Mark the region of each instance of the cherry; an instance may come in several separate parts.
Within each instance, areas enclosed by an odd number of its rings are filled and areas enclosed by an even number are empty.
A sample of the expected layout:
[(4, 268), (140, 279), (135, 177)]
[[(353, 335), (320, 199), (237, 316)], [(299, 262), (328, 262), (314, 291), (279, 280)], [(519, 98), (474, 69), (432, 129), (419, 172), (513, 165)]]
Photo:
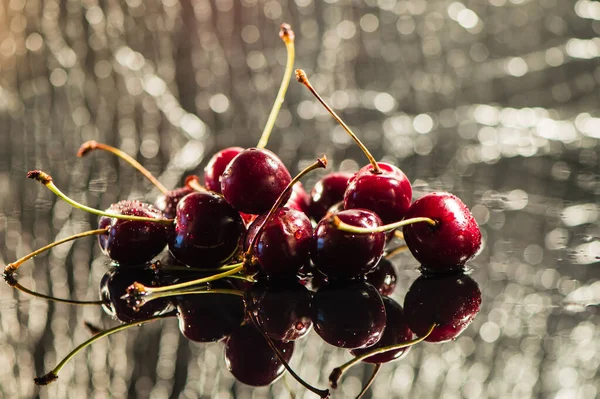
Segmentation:
[(218, 194), (208, 191), (190, 193), (182, 199), (177, 206), (175, 222), (175, 230), (169, 241), (169, 250), (176, 259), (191, 267), (204, 268), (215, 268), (224, 263), (235, 255), (241, 243), (245, 228), (240, 214), (227, 203), (223, 197)]
[(407, 218), (428, 217), (435, 221), (435, 226), (422, 223), (411, 224), (403, 228), (405, 241), (414, 257), (429, 271), (441, 271), (460, 266), (475, 256), (481, 246), (481, 233), (473, 216), (467, 207), (459, 198), (452, 194), (444, 192), (437, 192), (428, 194), (414, 202), (406, 216)]
[(273, 339), (285, 342), (297, 340), (308, 333), (312, 325), (310, 317), (310, 311), (311, 293), (296, 278), (271, 278), (258, 280), (246, 293), (245, 298), (247, 308), (260, 322), (265, 333)]
[(183, 186), (169, 191), (165, 194), (159, 196), (155, 202), (154, 206), (162, 212), (168, 218), (174, 218), (176, 215), (176, 209), (177, 205), (182, 198), (196, 190), (188, 186)]
[(253, 248), (252, 254), (258, 262), (261, 270), (270, 275), (295, 275), (300, 268), (308, 259), (313, 234), (311, 222), (305, 214), (295, 209), (278, 208), (265, 224), (266, 214), (259, 216), (249, 227), (245, 239), (244, 251), (248, 251), (258, 231), (262, 231)]
[(308, 214), (316, 221), (320, 221), (331, 207), (343, 200), (344, 196), (349, 180), (353, 177), (353, 173), (343, 172), (334, 172), (325, 176), (317, 182), (311, 191), (310, 195), (309, 210)]
[(222, 280), (211, 283), (210, 289), (205, 293), (179, 296), (175, 300), (177, 308), (180, 330), (185, 337), (196, 342), (211, 342), (218, 341), (233, 333), (241, 324), (244, 319), (244, 305), (241, 296), (230, 293), (220, 293), (219, 289), (231, 290), (233, 286), (227, 282)]
[(381, 258), (381, 259), (374, 269), (365, 275), (366, 281), (374, 286), (382, 296), (388, 296), (392, 294), (396, 286), (397, 276), (394, 267), (390, 261), (385, 258)]
[[(285, 370), (284, 366), (261, 333), (251, 324), (247, 324), (240, 327), (230, 335), (226, 342), (225, 349), (225, 358), (227, 367), (237, 380), (245, 384), (253, 386), (265, 386), (270, 384), (282, 376)], [(276, 340), (274, 343), (287, 362), (291, 359), (294, 347), (294, 342), (283, 343)]]
[[(330, 277), (348, 278), (363, 275), (373, 269), (382, 256), (385, 243), (385, 234), (381, 232), (366, 234), (358, 234), (348, 233), (340, 230), (328, 219), (324, 219), (316, 226), (311, 251), (311, 258), (315, 266), (324, 274)], [(339, 219), (348, 224), (365, 228), (375, 228), (381, 226), (382, 222), (376, 214), (368, 210), (358, 209), (352, 209), (339, 212), (335, 214)]]
[(450, 274), (423, 275), (414, 281), (405, 297), (404, 308), (406, 320), (411, 330), (420, 336), (430, 329), (431, 325), (436, 325), (431, 333), (425, 340), (431, 342), (444, 342), (455, 338), (465, 330), (479, 312), (481, 303), (481, 293), (476, 282), (462, 271)]
[(112, 317), (126, 323), (131, 322), (145, 320), (153, 316), (164, 313), (169, 307), (170, 301), (164, 297), (151, 302), (137, 310), (132, 309), (128, 304), (126, 300), (122, 298), (126, 293), (127, 288), (137, 280), (149, 286), (155, 286), (159, 284), (159, 279), (153, 270), (147, 266), (133, 266), (128, 268), (114, 267), (110, 268), (103, 276), (100, 283), (100, 297), (102, 301), (102, 306), (106, 313)]
[(362, 208), (371, 210), (377, 214), (385, 224), (392, 223), (403, 219), (410, 206), (412, 198), (412, 187), (407, 177), (401, 170), (394, 166), (386, 163), (381, 162), (376, 164), (378, 165), (381, 173), (374, 172), (373, 165), (367, 165), (360, 169), (358, 173), (350, 180), (348, 187), (344, 195), (344, 209)]
[[(260, 214), (269, 210), (292, 179), (290, 173), (278, 157), (270, 151), (265, 149), (251, 148), (240, 152), (229, 164), (221, 178), (221, 191), (228, 203), (241, 212), (253, 214)], [(290, 193), (284, 201), (288, 201)]]
[[(402, 306), (392, 299), (388, 297), (382, 297), (386, 313), (386, 326), (382, 337), (375, 345), (367, 349), (355, 349), (351, 351), (352, 355), (359, 356), (375, 349), (394, 345), (412, 340), (414, 335), (408, 326), (406, 322)], [(379, 363), (385, 363), (399, 359), (408, 353), (410, 347), (398, 349), (375, 355), (363, 359), (363, 362), (378, 364)]]
[(308, 215), (310, 197), (306, 192), (301, 182), (298, 182), (293, 185), (291, 195), (289, 199), (284, 206), (286, 207), (295, 209)]
[(396, 167), (386, 163), (377, 163), (372, 155), (364, 145), (352, 131), (321, 97), (312, 86), (303, 70), (299, 69), (295, 71), (297, 80), (308, 88), (317, 99), (358, 145), (368, 159), (371, 164), (364, 167), (351, 179), (344, 195), (344, 203), (345, 209), (362, 208), (372, 210), (387, 224), (402, 220), (410, 205), (412, 194), (412, 188), (405, 174)]
[(384, 305), (380, 295), (373, 286), (363, 281), (332, 281), (318, 290), (313, 297), (311, 312), (315, 330), (322, 339), (333, 346), (352, 349), (372, 346), (380, 340), (386, 325), (386, 314)]
[(245, 149), (241, 147), (228, 147), (214, 154), (204, 169), (204, 183), (207, 189), (221, 194), (221, 177), (232, 159)]
[[(106, 216), (102, 216), (99, 221), (99, 229), (108, 229), (108, 235), (99, 235), (99, 243), (102, 250), (108, 257), (120, 265), (134, 265), (143, 263), (151, 260), (163, 250), (172, 231), (172, 227), (153, 222), (124, 220)], [(113, 214), (136, 216), (154, 219), (162, 219), (165, 215), (151, 205), (134, 200), (123, 200), (109, 207), (105, 212)]]

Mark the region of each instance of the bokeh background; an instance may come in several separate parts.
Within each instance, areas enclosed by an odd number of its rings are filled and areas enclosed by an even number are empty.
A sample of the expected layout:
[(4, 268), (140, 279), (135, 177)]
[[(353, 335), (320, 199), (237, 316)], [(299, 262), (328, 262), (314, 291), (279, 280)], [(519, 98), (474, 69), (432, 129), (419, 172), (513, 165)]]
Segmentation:
[[(435, 189), (455, 192), (473, 210), (486, 240), (482, 253), (470, 265), (484, 297), (480, 315), (454, 343), (416, 346), (404, 360), (385, 366), (366, 398), (592, 398), (600, 396), (600, 282), (600, 98), (600, 2), (588, 0), (366, 0), (362, 1), (260, 0), (0, 0), (0, 261), (3, 265), (55, 239), (95, 227), (97, 218), (70, 208), (24, 174), (37, 167), (51, 173), (57, 185), (76, 199), (101, 209), (125, 197), (153, 201), (157, 193), (146, 180), (110, 154), (97, 152), (81, 160), (74, 155), (82, 142), (92, 139), (114, 145), (133, 155), (172, 188), (188, 173), (199, 173), (213, 152), (230, 145), (251, 146), (258, 140), (282, 76), (286, 53), (277, 32), (280, 22), (290, 22), (296, 33), (296, 66), (306, 70), (314, 86), (330, 101), (379, 159), (399, 165), (414, 184), (415, 198)], [(0, 398), (299, 398), (312, 396), (287, 377), (271, 387), (255, 389), (236, 383), (225, 367), (222, 344), (198, 345), (181, 338), (175, 319), (119, 334), (76, 356), (52, 386), (37, 389), (31, 379), (51, 369), (69, 350), (89, 337), (85, 320), (107, 328), (116, 324), (97, 307), (77, 307), (32, 299), (1, 284), (0, 289)], [(302, 85), (292, 82), (268, 148), (276, 152), (294, 173), (325, 152), (332, 170), (357, 170), (367, 160)], [(24, 266), (19, 277), (22, 284), (58, 296), (95, 300), (107, 263), (93, 238), (56, 248)], [(311, 383), (324, 387), (330, 370), (350, 357), (345, 351), (330, 347), (314, 335), (298, 343), (292, 365)], [(400, 279), (394, 295), (400, 302), (419, 272), (409, 253), (393, 259)], [(332, 397), (353, 398), (370, 372), (370, 367), (356, 367)], [(316, 173), (303, 181), (308, 190), (320, 175)]]

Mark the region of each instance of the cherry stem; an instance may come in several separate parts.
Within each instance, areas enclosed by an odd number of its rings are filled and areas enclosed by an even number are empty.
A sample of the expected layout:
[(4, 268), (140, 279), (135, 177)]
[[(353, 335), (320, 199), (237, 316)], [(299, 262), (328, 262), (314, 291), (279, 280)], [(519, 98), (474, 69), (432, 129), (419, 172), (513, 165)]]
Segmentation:
[(373, 167), (372, 174), (381, 174), (382, 172), (378, 164), (375, 159), (367, 148), (353, 132), (350, 128), (323, 99), (314, 88), (309, 81), (305, 71), (301, 69), (295, 69), (296, 77), (297, 81), (307, 87), (309, 90), (326, 109), (332, 116), (352, 138), (363, 152)]
[(256, 147), (259, 148), (265, 148), (267, 144), (278, 114), (283, 103), (288, 86), (292, 76), (295, 54), (294, 40), (295, 35), (290, 26), (290, 25), (284, 23), (280, 25), (279, 37), (283, 40), (286, 47), (287, 55), (287, 61), (284, 74), (275, 102), (272, 108), (266, 124)]
[(90, 333), (90, 334), (95, 335), (100, 333), (103, 331), (102, 328), (90, 322), (86, 321), (85, 320), (84, 325), (86, 328)]
[(294, 185), (305, 175), (313, 170), (320, 168), (326, 168), (328, 162), (325, 154), (323, 157), (317, 159), (315, 162), (304, 169), (294, 177), (282, 192), (267, 214), (258, 230), (253, 238), (251, 245), (250, 245), (246, 254), (246, 259), (250, 259), (253, 249), (257, 243), (259, 238), (270, 219), (281, 205), (288, 193), (292, 190)]
[(261, 323), (257, 317), (250, 310), (248, 313), (253, 323), (267, 342), (271, 349), (272, 349), (279, 360), (294, 379), (303, 386), (310, 391), (316, 394), (321, 398), (330, 398), (330, 393), (328, 389), (322, 390), (312, 386), (305, 381), (299, 376), (298, 376), (284, 358), (280, 351), (277, 347), (272, 340), (264, 330)]
[(181, 283), (158, 287), (147, 287), (140, 283), (135, 282), (127, 288), (126, 293), (122, 298), (128, 301), (129, 306), (135, 309), (138, 309), (148, 302), (161, 297), (176, 295), (190, 290), (184, 290), (191, 287), (196, 288), (202, 284), (213, 281), (233, 275), (243, 270), (244, 262), (233, 265), (225, 272), (210, 276)]
[(389, 260), (390, 259), (399, 254), (408, 250), (408, 246), (406, 245), (402, 245), (398, 247), (389, 252), (385, 255), (385, 259)]
[(329, 377), (330, 386), (335, 389), (337, 386), (339, 380), (346, 371), (361, 361), (369, 357), (391, 351), (410, 347), (425, 340), (434, 330), (437, 324), (433, 324), (426, 333), (426, 334), (418, 338), (398, 344), (377, 348), (372, 350), (352, 359), (343, 365), (333, 369)]
[(207, 190), (199, 181), (199, 177), (195, 175), (191, 175), (187, 177), (186, 177), (184, 185), (196, 191), (203, 192), (207, 191)]
[(399, 230), (395, 230), (394, 232), (394, 236), (398, 239), (400, 240), (404, 240), (404, 236), (403, 232)]
[(15, 273), (20, 266), (25, 262), (30, 259), (58, 245), (81, 238), (89, 236), (97, 235), (108, 234), (108, 228), (100, 229), (92, 230), (76, 234), (54, 242), (40, 248), (21, 258), (16, 261), (9, 264), (5, 267), (4, 274), (9, 276)]
[(132, 157), (119, 149), (106, 144), (99, 143), (93, 140), (83, 143), (77, 153), (78, 158), (84, 156), (93, 150), (98, 149), (109, 152), (119, 157), (131, 165), (147, 178), (155, 187), (165, 195), (167, 195), (169, 190), (154, 177), (150, 171), (149, 171)]
[(169, 317), (173, 317), (173, 313), (164, 315), (157, 316), (141, 321), (136, 321), (116, 326), (110, 329), (99, 332), (95, 335), (94, 335), (89, 339), (78, 346), (72, 351), (50, 372), (40, 377), (34, 379), (36, 385), (47, 385), (58, 379), (58, 375), (61, 370), (78, 352), (102, 338), (126, 329)]
[(27, 177), (31, 179), (35, 179), (43, 184), (57, 196), (74, 207), (96, 215), (125, 220), (162, 223), (162, 224), (171, 225), (175, 221), (172, 219), (162, 219), (142, 217), (138, 216), (117, 214), (103, 211), (92, 208), (77, 202), (67, 196), (54, 185), (52, 177), (44, 172), (39, 170), (36, 170), (28, 172)]
[(357, 399), (359, 399), (363, 397), (374, 381), (380, 370), (382, 366), (382, 364), (381, 363), (377, 363), (374, 368), (372, 373), (369, 379), (366, 384), (356, 398)]
[(403, 220), (393, 223), (385, 225), (380, 226), (375, 228), (364, 228), (356, 226), (351, 225), (344, 222), (336, 215), (332, 215), (330, 220), (333, 225), (337, 228), (342, 231), (358, 234), (368, 234), (381, 232), (385, 232), (401, 227), (412, 224), (425, 222), (435, 227), (437, 225), (436, 221), (430, 218), (424, 217), (417, 217)]

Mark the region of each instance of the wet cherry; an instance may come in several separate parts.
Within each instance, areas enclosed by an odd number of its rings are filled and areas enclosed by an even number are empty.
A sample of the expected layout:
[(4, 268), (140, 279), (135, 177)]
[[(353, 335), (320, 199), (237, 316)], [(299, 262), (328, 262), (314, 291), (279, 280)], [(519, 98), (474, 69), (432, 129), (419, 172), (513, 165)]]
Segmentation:
[(450, 269), (462, 265), (475, 256), (481, 246), (481, 233), (476, 221), (467, 207), (459, 198), (452, 194), (444, 192), (434, 192), (426, 195), (414, 202), (407, 214), (406, 218), (425, 217), (431, 218), (436, 222), (435, 226), (424, 223), (417, 223), (403, 227), (404, 239), (414, 257), (429, 271), (437, 271)]
[[(311, 259), (318, 270), (330, 277), (349, 278), (363, 275), (373, 269), (382, 256), (385, 243), (385, 233), (355, 234), (341, 231), (327, 219), (321, 220), (314, 231), (311, 252)], [(339, 212), (335, 214), (339, 219), (348, 224), (365, 228), (373, 228), (381, 226), (382, 222), (376, 214), (368, 210), (358, 209), (352, 209)]]
[(239, 213), (229, 205), (221, 195), (208, 191), (190, 193), (178, 203), (175, 221), (175, 229), (169, 241), (169, 250), (177, 260), (191, 267), (204, 268), (215, 268), (222, 264), (235, 255), (240, 245), (245, 229), (242, 219)]
[(162, 212), (166, 217), (171, 219), (176, 216), (176, 209), (177, 205), (182, 198), (191, 193), (195, 191), (193, 188), (186, 186), (178, 188), (169, 191), (165, 194), (159, 196), (153, 205)]
[(230, 147), (219, 151), (214, 154), (204, 169), (204, 184), (207, 189), (221, 194), (221, 177), (228, 165), (234, 157), (244, 150), (242, 147)]
[(366, 281), (374, 286), (382, 296), (388, 296), (392, 294), (396, 286), (397, 276), (394, 267), (390, 261), (382, 257), (381, 259), (374, 269), (365, 275)]
[(310, 196), (309, 210), (308, 215), (318, 222), (322, 219), (330, 208), (337, 203), (343, 200), (345, 191), (347, 190), (349, 180), (355, 175), (347, 172), (334, 172), (325, 176), (317, 182), (311, 191)]

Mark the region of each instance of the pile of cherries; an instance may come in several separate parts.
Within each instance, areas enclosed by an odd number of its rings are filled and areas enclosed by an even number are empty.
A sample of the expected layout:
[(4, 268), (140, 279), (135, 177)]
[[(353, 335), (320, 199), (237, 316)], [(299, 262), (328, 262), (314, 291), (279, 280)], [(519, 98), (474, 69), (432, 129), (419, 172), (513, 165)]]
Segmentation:
[[(183, 186), (169, 191), (135, 160), (114, 147), (92, 141), (84, 144), (77, 155), (83, 156), (96, 149), (108, 151), (129, 162), (155, 184), (163, 194), (152, 204), (124, 199), (102, 212), (73, 201), (57, 188), (48, 174), (38, 170), (28, 174), (73, 206), (100, 215), (98, 228), (50, 244), (5, 267), (4, 278), (11, 286), (33, 295), (74, 304), (99, 305), (122, 324), (107, 330), (94, 330), (95, 335), (75, 350), (47, 374), (35, 380), (42, 386), (57, 379), (59, 371), (75, 353), (98, 339), (123, 329), (165, 318), (177, 317), (182, 335), (195, 342), (224, 342), (226, 365), (236, 379), (250, 386), (271, 385), (287, 369), (300, 383), (321, 397), (329, 397), (329, 390), (317, 389), (298, 377), (289, 366), (296, 342), (313, 328), (326, 343), (351, 350), (354, 359), (332, 371), (329, 382), (333, 389), (346, 369), (361, 361), (375, 365), (373, 375), (359, 396), (365, 392), (382, 364), (401, 358), (418, 341), (443, 342), (456, 338), (471, 322), (480, 309), (481, 296), (477, 283), (466, 274), (465, 263), (475, 256), (481, 245), (481, 233), (471, 213), (458, 197), (446, 192), (429, 193), (413, 202), (411, 185), (405, 173), (389, 163), (377, 162), (352, 131), (320, 97), (302, 70), (296, 70), (296, 79), (309, 89), (363, 150), (370, 162), (355, 174), (334, 172), (324, 176), (307, 194), (299, 180), (313, 169), (327, 167), (326, 157), (320, 158), (293, 179), (278, 156), (265, 148), (293, 72), (294, 34), (285, 23), (279, 31), (288, 51), (288, 62), (279, 93), (261, 139), (255, 148), (230, 147), (215, 153), (204, 170), (204, 181), (190, 175)], [(14, 275), (23, 262), (58, 244), (97, 234), (101, 249), (113, 263), (100, 282), (101, 300), (88, 302), (48, 297), (21, 286)], [(389, 258), (406, 247), (421, 265), (422, 275), (411, 286), (402, 306), (390, 297), (395, 288), (397, 276)], [(393, 251), (385, 248), (399, 239), (406, 243)]]

